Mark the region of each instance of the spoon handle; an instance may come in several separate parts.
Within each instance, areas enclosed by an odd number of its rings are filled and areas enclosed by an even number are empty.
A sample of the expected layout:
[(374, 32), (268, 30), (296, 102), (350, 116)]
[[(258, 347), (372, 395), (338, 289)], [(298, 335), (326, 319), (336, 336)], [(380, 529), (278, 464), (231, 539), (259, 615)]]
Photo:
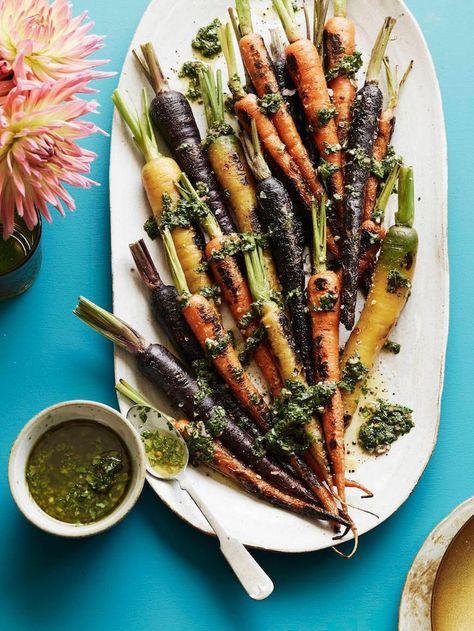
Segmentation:
[(181, 477), (178, 481), (181, 488), (187, 492), (201, 511), (218, 537), (221, 551), (225, 557), (242, 585), (250, 597), (256, 600), (262, 600), (269, 596), (272, 592), (274, 587), (273, 582), (243, 545), (237, 538), (230, 537), (222, 525), (189, 480)]

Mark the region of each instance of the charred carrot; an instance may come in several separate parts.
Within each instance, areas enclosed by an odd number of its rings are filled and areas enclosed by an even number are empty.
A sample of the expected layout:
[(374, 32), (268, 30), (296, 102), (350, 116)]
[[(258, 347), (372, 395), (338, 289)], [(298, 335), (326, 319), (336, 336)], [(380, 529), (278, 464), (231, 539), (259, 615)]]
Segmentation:
[(286, 60), (285, 45), (279, 28), (272, 28), (270, 31), (270, 50), (273, 67), (276, 79), (283, 99), (284, 99), (287, 109), (294, 121), (308, 153), (313, 164), (317, 163), (317, 153), (310, 133), (307, 127), (304, 112), (295, 86), (286, 66)]
[[(269, 344), (278, 363), (282, 379), (285, 383), (292, 382), (298, 383), (307, 389), (307, 383), (304, 368), (298, 353), (289, 322), (283, 310), (272, 298), (262, 261), (261, 249), (257, 246), (254, 250), (245, 253), (245, 258), (249, 283), (254, 298), (261, 306), (261, 321), (266, 330)], [(310, 437), (310, 444), (309, 453), (316, 463), (318, 475), (330, 485), (332, 484), (322, 431), (318, 421), (315, 417), (306, 419), (305, 429)]]
[[(221, 187), (226, 193), (228, 201), (236, 217), (240, 232), (245, 232), (261, 234), (261, 225), (258, 217), (255, 184), (252, 174), (246, 162), (240, 142), (232, 127), (225, 122), (224, 107), (224, 100), (222, 86), (222, 72), (218, 70), (215, 78), (212, 70), (208, 68), (200, 74), (200, 83), (205, 109), (208, 131), (206, 142), (209, 159)], [(270, 250), (265, 248), (265, 265), (274, 291), (279, 291), (279, 282), (275, 267)]]
[(355, 76), (362, 64), (361, 54), (355, 50), (355, 25), (347, 16), (346, 0), (334, 0), (334, 16), (328, 20), (324, 28), (325, 58), (327, 71), (326, 75), (328, 87), (333, 93), (332, 100), (336, 110), (335, 121), (340, 144), (344, 146), (347, 140), (347, 136), (351, 118), (351, 109), (356, 92)]
[[(210, 434), (194, 426), (186, 419), (177, 420), (157, 410), (165, 419), (176, 428), (187, 442), (191, 457), (197, 458), (199, 462), (217, 471), (235, 483), (249, 493), (271, 504), (298, 514), (323, 520), (334, 521), (334, 514), (323, 510), (306, 501), (300, 499), (286, 493), (264, 479), (247, 465), (242, 462), (225, 447), (218, 438), (211, 439)], [(155, 407), (142, 394), (122, 379), (116, 385), (117, 392), (135, 404), (144, 405)], [(204, 453), (196, 449), (196, 445), (201, 445), (204, 441), (209, 447), (208, 452)], [(341, 518), (336, 521), (348, 529), (348, 524)], [(196, 433), (201, 440), (196, 440)]]
[(320, 201), (322, 197), (323, 190), (307, 151), (301, 139), (299, 132), (282, 96), (269, 54), (262, 36), (254, 32), (252, 22), (250, 4), (249, 0), (236, 0), (236, 7), (242, 36), (239, 41), (239, 46), (243, 62), (251, 78), (260, 101), (260, 107), (265, 109), (270, 116), (286, 149), (300, 170), (313, 195)]
[(286, 50), (287, 67), (296, 86), (303, 106), (308, 124), (312, 132), (315, 143), (320, 155), (319, 173), (321, 178), (327, 180), (331, 193), (335, 198), (337, 213), (342, 222), (344, 185), (342, 153), (334, 119), (336, 112), (329, 95), (326, 79), (321, 59), (316, 46), (310, 40), (301, 37), (299, 31), (290, 0), (273, 0), (273, 5), (279, 16), (290, 43)]
[[(387, 153), (395, 127), (395, 111), (399, 101), (400, 92), (408, 77), (413, 67), (413, 61), (411, 61), (397, 86), (397, 80), (392, 71), (388, 59), (384, 58), (383, 62), (385, 67), (389, 99), (386, 109), (382, 113), (379, 119), (378, 124), (377, 136), (374, 143), (373, 157), (374, 163), (381, 163), (384, 159)], [(383, 173), (376, 176), (373, 172), (369, 177), (365, 193), (363, 217), (364, 221), (370, 220), (374, 211), (380, 182), (380, 175), (386, 175)]]
[(192, 110), (189, 103), (183, 94), (175, 90), (171, 90), (160, 66), (152, 44), (148, 43), (141, 46), (143, 60), (135, 54), (147, 79), (155, 93), (150, 109), (151, 120), (166, 142), (183, 171), (187, 173), (195, 186), (199, 182), (204, 183), (208, 188), (209, 205), (224, 233), (227, 234), (235, 232), (235, 225), (227, 209), (223, 197), (201, 141), (200, 133)]
[(252, 94), (247, 94), (243, 89), (237, 70), (237, 64), (232, 39), (232, 33), (229, 23), (220, 29), (220, 37), (222, 48), (226, 61), (229, 79), (228, 84), (234, 98), (234, 108), (239, 120), (246, 130), (250, 133), (251, 120), (255, 120), (260, 139), (265, 150), (288, 179), (302, 204), (309, 209), (311, 204), (312, 194), (300, 170), (283, 143), (273, 122), (261, 108), (257, 96)]
[(308, 383), (315, 383), (311, 360), (311, 342), (309, 318), (306, 310), (304, 264), (303, 226), (294, 212), (291, 199), (282, 183), (278, 179), (273, 177), (263, 157), (254, 122), (252, 124), (252, 140), (246, 133), (242, 134), (243, 145), (248, 161), (257, 181), (257, 194), (261, 218), (268, 234), (271, 247), (274, 254), (285, 300), (290, 312), (293, 335), (304, 366)]
[(388, 176), (377, 200), (375, 208), (370, 219), (366, 220), (362, 223), (361, 246), (361, 252), (359, 262), (359, 283), (367, 295), (369, 290), (373, 271), (375, 264), (376, 258), (386, 233), (383, 223), (386, 209), (389, 200), (399, 176), (400, 165), (397, 162)]
[(417, 231), (413, 228), (414, 212), (414, 197), (413, 170), (408, 167), (400, 167), (398, 197), (398, 211), (395, 217), (395, 225), (391, 226), (386, 235), (375, 267), (371, 288), (359, 319), (346, 344), (341, 359), (341, 370), (342, 378), (340, 385), (342, 392), (346, 425), (350, 421), (356, 409), (366, 379), (381, 349), (387, 340), (403, 309), (410, 294), (415, 267), (418, 244)]
[[(339, 358), (339, 324), (341, 279), (339, 274), (326, 268), (326, 246), (325, 233), (326, 229), (325, 202), (323, 198), (318, 219), (316, 211), (316, 202), (313, 206), (313, 262), (314, 272), (307, 283), (308, 303), (312, 327), (315, 376), (318, 381), (333, 380), (336, 384), (340, 381)], [(322, 415), (322, 421), (327, 450), (332, 464), (335, 485), (340, 499), (346, 510), (345, 485), (345, 460), (343, 408), (341, 394), (337, 386)]]
[(219, 313), (211, 302), (202, 295), (190, 293), (169, 232), (163, 232), (163, 240), (167, 259), (175, 287), (181, 295), (183, 314), (191, 329), (219, 373), (229, 386), (237, 399), (242, 404), (259, 427), (267, 427), (269, 410), (261, 392), (255, 386), (241, 363), (234, 345), (230, 332), (225, 330)]
[[(181, 175), (181, 171), (177, 163), (171, 158), (163, 156), (159, 151), (155, 137), (152, 130), (148, 112), (148, 104), (145, 89), (142, 93), (142, 116), (132, 113), (117, 90), (113, 95), (113, 101), (121, 117), (132, 133), (135, 143), (142, 153), (145, 160), (145, 164), (142, 169), (142, 181), (154, 218), (159, 226), (165, 221), (169, 224), (180, 198), (177, 183)], [(205, 271), (201, 271), (204, 258), (195, 228), (190, 224), (183, 226), (178, 224), (171, 226), (173, 240), (184, 271), (187, 283), (193, 292), (198, 292), (212, 287), (212, 282), (209, 276)]]
[[(187, 201), (198, 209), (196, 215), (198, 220), (210, 239), (206, 245), (206, 256), (215, 279), (242, 335), (246, 340), (254, 334), (258, 326), (258, 321), (254, 318), (244, 323), (252, 309), (252, 299), (248, 285), (241, 271), (237, 260), (231, 252), (238, 243), (240, 238), (236, 235), (223, 235), (220, 227), (207, 206), (200, 198), (184, 173), (180, 180), (180, 189)], [(277, 366), (265, 342), (261, 341), (253, 350), (253, 356), (268, 384), (272, 395), (276, 396), (280, 393), (282, 385)]]
[(361, 232), (365, 191), (371, 168), (375, 135), (382, 106), (383, 96), (378, 84), (383, 56), (396, 20), (390, 17), (385, 19), (372, 51), (364, 85), (359, 91), (356, 98), (348, 140), (347, 158), (345, 168), (346, 189), (342, 255), (343, 283), (341, 313), (341, 321), (349, 331), (354, 325), (357, 295)]

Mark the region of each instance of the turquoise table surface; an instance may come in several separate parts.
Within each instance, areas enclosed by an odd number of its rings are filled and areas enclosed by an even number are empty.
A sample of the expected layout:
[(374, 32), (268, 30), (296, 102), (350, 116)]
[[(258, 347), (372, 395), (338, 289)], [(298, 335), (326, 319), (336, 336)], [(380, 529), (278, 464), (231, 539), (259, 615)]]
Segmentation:
[[(348, 562), (329, 551), (295, 556), (258, 552), (254, 554), (275, 581), (275, 593), (263, 603), (247, 599), (219, 552), (215, 541), (193, 530), (162, 505), (148, 486), (131, 514), (116, 528), (100, 536), (80, 541), (60, 540), (38, 531), (23, 518), (10, 497), (7, 480), (7, 463), (10, 446), (24, 423), (40, 409), (62, 400), (80, 398), (93, 399), (115, 406), (112, 345), (90, 331), (71, 312), (80, 293), (109, 308), (111, 301), (108, 188), (108, 138), (99, 136), (86, 144), (99, 154), (92, 173), (102, 187), (76, 194), (78, 211), (45, 227), (43, 270), (32, 290), (17, 299), (0, 305), (1, 480), (0, 585), (0, 628), (11, 631), (154, 630), (298, 630), (383, 631), (396, 629), (399, 599), (405, 576), (416, 552), (433, 526), (473, 491), (473, 440), (474, 300), (472, 274), (474, 267), (474, 242), (472, 161), (474, 86), (472, 78), (474, 3), (442, 0), (408, 0), (430, 45), (441, 83), (448, 131), (450, 176), (449, 239), (451, 266), (451, 322), (440, 432), (436, 450), (417, 488), (395, 515), (361, 540), (359, 554)], [(95, 32), (107, 34), (106, 55), (119, 72), (131, 38), (148, 0), (74, 0), (75, 12), (88, 9), (96, 23)], [(102, 106), (96, 121), (110, 131), (112, 108), (109, 98), (118, 78), (102, 81), (100, 99)]]

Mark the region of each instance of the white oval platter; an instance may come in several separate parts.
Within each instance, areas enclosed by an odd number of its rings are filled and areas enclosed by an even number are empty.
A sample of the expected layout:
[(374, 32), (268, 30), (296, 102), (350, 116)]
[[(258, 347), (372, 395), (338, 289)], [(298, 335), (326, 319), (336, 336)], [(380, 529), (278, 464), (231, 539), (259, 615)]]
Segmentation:
[[(357, 28), (357, 42), (366, 62), (377, 32), (385, 16), (392, 15), (399, 18), (389, 50), (391, 61), (404, 69), (412, 58), (416, 63), (399, 104), (394, 142), (396, 148), (415, 169), (417, 205), (416, 224), (420, 237), (420, 249), (413, 293), (392, 338), (402, 343), (401, 353), (396, 356), (383, 355), (381, 368), (388, 391), (398, 401), (414, 409), (415, 429), (395, 444), (387, 456), (366, 461), (357, 469), (356, 478), (374, 491), (374, 499), (360, 501), (356, 493), (350, 493), (350, 501), (377, 513), (379, 520), (361, 512), (354, 512), (360, 534), (369, 531), (391, 515), (407, 498), (421, 476), (435, 445), (438, 428), (448, 324), (447, 193), (447, 164), (444, 120), (438, 84), (429, 51), (416, 21), (401, 0), (356, 0), (348, 3)], [(128, 244), (143, 236), (143, 223), (150, 213), (142, 190), (140, 177), (141, 159), (116, 114), (113, 121), (110, 173), (111, 232), (114, 312), (137, 329), (149, 340), (167, 344), (165, 335), (153, 323), (146, 296), (130, 255)], [(300, 552), (322, 549), (332, 545), (332, 533), (327, 528), (269, 506), (199, 469), (188, 473), (231, 534), (247, 545), (284, 552)], [(131, 48), (138, 48), (141, 43), (152, 40), (171, 86), (184, 91), (185, 87), (176, 74), (182, 63), (193, 56), (190, 43), (198, 28), (214, 18), (227, 19), (228, 0), (154, 0), (146, 11), (132, 41)], [(157, 480), (149, 481), (165, 503), (182, 518), (203, 531), (210, 532), (209, 527), (191, 501), (172, 485)], [(115, 375), (133, 383), (165, 411), (171, 411), (167, 402), (140, 376), (131, 357), (117, 348), (115, 352)], [(132, 55), (128, 53), (119, 86), (137, 103), (143, 81)], [(266, 37), (270, 26), (278, 25), (269, 0), (253, 0), (255, 27)], [(170, 281), (159, 244), (149, 242), (150, 249), (165, 280)], [(193, 106), (202, 134), (205, 130), (202, 107)], [(120, 401), (121, 409), (126, 411), (127, 403)], [(215, 65), (223, 66), (220, 58)]]

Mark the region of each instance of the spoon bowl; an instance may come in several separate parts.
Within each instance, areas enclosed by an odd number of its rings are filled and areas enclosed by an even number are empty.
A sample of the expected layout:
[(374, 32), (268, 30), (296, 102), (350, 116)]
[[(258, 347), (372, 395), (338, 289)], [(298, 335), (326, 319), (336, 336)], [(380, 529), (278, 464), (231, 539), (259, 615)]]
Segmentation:
[(149, 474), (159, 479), (168, 480), (177, 479), (183, 475), (189, 463), (189, 451), (186, 442), (173, 425), (170, 418), (166, 416), (154, 408), (144, 405), (134, 405), (129, 410), (127, 414), (127, 419), (133, 426), (143, 440), (144, 434), (151, 433), (158, 431), (164, 432), (170, 435), (179, 442), (183, 449), (184, 457), (182, 466), (178, 471), (168, 474), (157, 470), (151, 463), (149, 458), (149, 454), (145, 451), (146, 459), (146, 469)]

